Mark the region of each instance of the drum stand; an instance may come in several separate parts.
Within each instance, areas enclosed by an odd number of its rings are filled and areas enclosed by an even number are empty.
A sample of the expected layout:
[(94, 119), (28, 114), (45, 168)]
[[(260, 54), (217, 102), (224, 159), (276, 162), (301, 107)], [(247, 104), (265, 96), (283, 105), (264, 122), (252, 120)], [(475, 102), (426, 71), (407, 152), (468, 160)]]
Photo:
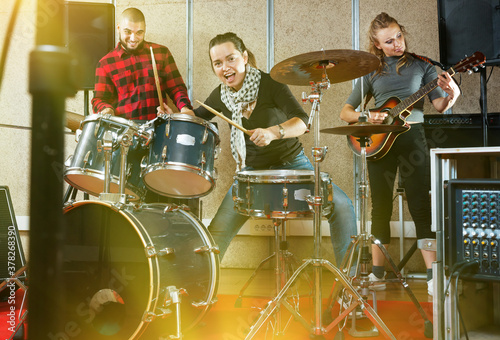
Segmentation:
[[(373, 298), (373, 303), (376, 311), (376, 300), (374, 292), (370, 287), (370, 283), (368, 275), (368, 266), (371, 261), (369, 248), (373, 242), (380, 249), (396, 277), (395, 281), (399, 281), (424, 320), (424, 335), (428, 338), (432, 338), (433, 334), (432, 324), (403, 277), (398, 267), (394, 262), (385, 247), (372, 235), (367, 233), (366, 224), (367, 200), (368, 192), (367, 173), (366, 146), (372, 133), (366, 132), (359, 135), (355, 135), (358, 139), (360, 146), (361, 167), (360, 172), (359, 190), (360, 204), (360, 233), (354, 238), (349, 247), (347, 252), (342, 261), (341, 268), (351, 276), (350, 280), (354, 282), (364, 300), (371, 291)], [(358, 331), (356, 328), (356, 315), (352, 312), (352, 326), (348, 333), (355, 337), (366, 337), (377, 336), (378, 332), (375, 326), (372, 330), (364, 331)], [(357, 296), (351, 294), (351, 297), (343, 290), (339, 299), (341, 307), (347, 306), (346, 310), (351, 310), (352, 304), (356, 304)], [(330, 303), (327, 312), (330, 311), (336, 299), (336, 294), (332, 294)], [(354, 256), (356, 256), (356, 269), (355, 273), (349, 273), (353, 263)], [(359, 122), (366, 122), (366, 115), (360, 115)], [(344, 290), (350, 294), (350, 290), (344, 286)], [(332, 292), (335, 291), (335, 283)]]
[(242, 298), (247, 297), (243, 294), (247, 288), (266, 264), (274, 258), (275, 284), (276, 290), (276, 294), (280, 291), (286, 282), (289, 273), (293, 272), (292, 264), (290, 262), (291, 258), (294, 264), (299, 263), (294, 259), (294, 255), (288, 251), (288, 242), (286, 238), (287, 229), (286, 225), (287, 219), (273, 218), (274, 232), (274, 252), (269, 256), (260, 262), (258, 266), (244, 285), (240, 291), (235, 303), (235, 308), (240, 308), (242, 304)]
[[(322, 198), (320, 194), (320, 167), (319, 163), (323, 161), (327, 151), (326, 147), (320, 148), (319, 127), (320, 129), (319, 114), (323, 89), (328, 89), (330, 85), (327, 75), (326, 69), (330, 62), (325, 60), (318, 63), (323, 69), (322, 81), (317, 83), (311, 82), (312, 92), (308, 97), (303, 94), (303, 101), (312, 101), (312, 109), (308, 129), (311, 124), (311, 120), (315, 121), (314, 137), (315, 143), (312, 152), (314, 161), (315, 181), (315, 188), (314, 197), (309, 197), (308, 202), (314, 209), (314, 227), (313, 231), (314, 243), (314, 257), (305, 261), (295, 272), (275, 298), (269, 302), (265, 309), (260, 313), (260, 317), (251, 327), (246, 339), (252, 339), (269, 317), (283, 306), (309, 331), (311, 338), (324, 339), (323, 335), (332, 329), (359, 305), (365, 314), (384, 334), (388, 339), (396, 339), (374, 310), (357, 291), (341, 270), (326, 260), (322, 259), (321, 248), (321, 226)], [(352, 302), (332, 323), (325, 328), (322, 322), (322, 296), (321, 285), (323, 266), (335, 275), (335, 280), (340, 281), (346, 291), (353, 297)], [(313, 325), (309, 324), (286, 300), (288, 291), (302, 272), (306, 270), (308, 266), (312, 266), (313, 272)]]

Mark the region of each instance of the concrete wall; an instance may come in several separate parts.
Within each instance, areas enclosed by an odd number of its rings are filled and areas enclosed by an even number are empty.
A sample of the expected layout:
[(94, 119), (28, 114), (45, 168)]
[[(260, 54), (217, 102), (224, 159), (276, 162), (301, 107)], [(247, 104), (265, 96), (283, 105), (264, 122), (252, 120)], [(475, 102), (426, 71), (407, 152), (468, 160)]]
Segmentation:
[[(33, 48), (36, 23), (42, 24), (52, 16), (50, 7), (35, 15), (35, 0), (23, 2), (8, 54), (0, 96), (0, 185), (6, 185), (10, 187), (16, 215), (29, 216), (30, 129), (31, 123), (31, 97), (28, 91), (28, 55)], [(211, 69), (208, 59), (208, 41), (217, 34), (232, 30), (243, 38), (248, 48), (254, 52), (261, 69), (266, 70), (266, 0), (194, 0), (194, 28), (193, 99), (204, 100), (218, 82)], [(320, 1), (274, 0), (275, 62), (303, 53), (327, 49), (352, 49), (351, 0)], [(416, 2), (393, 0), (360, 1), (360, 46), (364, 51), (367, 46), (366, 30), (374, 15), (384, 11), (397, 18), (406, 28), (409, 33), (407, 37), (411, 51), (439, 60), (437, 1), (425, 0)], [(132, 6), (140, 8), (145, 14), (147, 22), (147, 39), (168, 46), (172, 52), (182, 75), (186, 77), (186, 0), (116, 0), (117, 16), (124, 9)], [(328, 146), (329, 151), (325, 161), (321, 165), (323, 171), (329, 172), (332, 178), (350, 197), (354, 197), (353, 172), (353, 156), (343, 136), (322, 135), (321, 143)], [(216, 164), (219, 172), (216, 189), (202, 200), (205, 220), (210, 220), (232, 181), (235, 166), (229, 148), (227, 124), (217, 119), (220, 130), (222, 153)], [(262, 237), (240, 236), (230, 248), (225, 266), (254, 267), (270, 249), (269, 239)], [(331, 127), (342, 125), (338, 115), (352, 87), (351, 81), (332, 85), (324, 94), (321, 110), (321, 127)], [(455, 113), (479, 113), (479, 74), (457, 76), (463, 92), (454, 109)], [(490, 112), (500, 112), (499, 81), (499, 71), (494, 69), (488, 84), (488, 106)], [(74, 97), (67, 100), (67, 110), (83, 114), (84, 102), (83, 90)], [(0, 9), (0, 20), (6, 24), (9, 20), (14, 0), (4, 0)], [(76, 145), (73, 135), (68, 132), (65, 147), (67, 155), (72, 154)], [(313, 133), (300, 137), (309, 156), (313, 141)], [(302, 92), (310, 93), (308, 87), (290, 86), (292, 91), (299, 99)], [(311, 239), (305, 238), (294, 246), (298, 251), (311, 243)], [(427, 103), (427, 113), (432, 114), (437, 112)], [(0, 42), (4, 39), (5, 29), (0, 34)], [(393, 221), (398, 219), (396, 206)], [(326, 241), (325, 248), (332, 247)], [(304, 110), (310, 111), (309, 103)]]

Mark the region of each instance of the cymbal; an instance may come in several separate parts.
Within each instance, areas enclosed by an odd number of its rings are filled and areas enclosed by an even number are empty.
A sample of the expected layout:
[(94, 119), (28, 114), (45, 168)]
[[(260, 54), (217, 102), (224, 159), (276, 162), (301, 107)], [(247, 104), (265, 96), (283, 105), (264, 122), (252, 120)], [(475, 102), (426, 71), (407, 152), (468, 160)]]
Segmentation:
[(73, 132), (75, 132), (80, 126), (81, 120), (82, 122), (85, 118), (84, 116), (70, 111), (66, 111), (66, 122), (65, 126)]
[(324, 133), (342, 135), (350, 135), (356, 137), (367, 137), (376, 134), (405, 131), (409, 127), (398, 125), (394, 125), (374, 124), (367, 122), (359, 122), (354, 124), (349, 125), (330, 128), (321, 129), (320, 132)]
[(317, 82), (321, 82), (324, 68), (323, 65), (326, 65), (326, 70), (330, 83), (339, 83), (357, 78), (376, 70), (381, 61), (373, 54), (366, 52), (354, 50), (340, 50), (328, 50), (305, 53), (287, 59), (277, 64), (272, 68), (270, 73), (272, 78), (277, 81), (285, 84), (294, 85), (309, 85), (310, 81)]

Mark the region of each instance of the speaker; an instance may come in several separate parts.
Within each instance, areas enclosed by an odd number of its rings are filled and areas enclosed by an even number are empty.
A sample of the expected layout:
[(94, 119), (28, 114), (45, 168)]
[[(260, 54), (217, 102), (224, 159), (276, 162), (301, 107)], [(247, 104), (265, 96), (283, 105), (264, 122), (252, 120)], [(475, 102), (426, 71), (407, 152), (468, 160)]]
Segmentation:
[(114, 48), (115, 42), (115, 9), (113, 4), (105, 3), (75, 2), (69, 1), (65, 3), (66, 15), (66, 45), (73, 56), (77, 59), (79, 66), (79, 77), (81, 81), (79, 85), (81, 89), (93, 89), (95, 80), (95, 71), (98, 61), (106, 54)]
[(439, 33), (440, 49), (440, 60), (442, 64), (449, 67), (454, 65), (467, 55), (470, 56), (476, 51), (480, 51), (485, 55), (487, 60), (486, 65), (500, 65), (500, 2), (497, 0), (438, 0)]
[[(0, 189), (0, 281), (3, 281), (11, 276), (19, 269), (25, 265), (25, 260), (24, 253), (18, 230), (9, 190), (8, 186), (1, 186)], [(24, 274), (19, 278), (22, 278), (26, 275)]]

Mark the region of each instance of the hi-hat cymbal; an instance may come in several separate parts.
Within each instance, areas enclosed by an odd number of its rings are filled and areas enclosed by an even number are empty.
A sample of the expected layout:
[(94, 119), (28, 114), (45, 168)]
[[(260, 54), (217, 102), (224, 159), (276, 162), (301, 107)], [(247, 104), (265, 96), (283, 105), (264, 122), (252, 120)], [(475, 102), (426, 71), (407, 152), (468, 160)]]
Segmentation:
[(66, 111), (66, 122), (65, 126), (73, 132), (75, 132), (80, 126), (81, 120), (82, 122), (85, 118), (84, 116), (70, 111)]
[(356, 137), (367, 137), (375, 134), (395, 132), (400, 132), (408, 129), (408, 127), (399, 125), (394, 125), (374, 124), (367, 122), (359, 122), (354, 124), (349, 125), (330, 128), (321, 129), (320, 132), (324, 133), (342, 135), (350, 135)]
[(275, 65), (270, 72), (272, 78), (277, 81), (285, 84), (294, 85), (309, 85), (310, 81), (317, 82), (322, 81), (324, 66), (326, 66), (326, 70), (330, 83), (339, 83), (357, 78), (376, 70), (380, 63), (379, 59), (373, 54), (366, 52), (354, 50), (326, 50), (306, 53), (289, 58)]

